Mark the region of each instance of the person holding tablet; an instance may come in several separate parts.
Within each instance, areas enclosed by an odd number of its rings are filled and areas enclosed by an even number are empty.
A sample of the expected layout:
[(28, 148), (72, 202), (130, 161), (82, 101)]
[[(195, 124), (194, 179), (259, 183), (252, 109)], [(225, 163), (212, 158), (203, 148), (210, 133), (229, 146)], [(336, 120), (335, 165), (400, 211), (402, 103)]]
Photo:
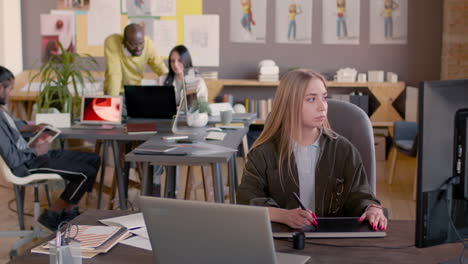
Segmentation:
[(37, 132), (43, 125), (38, 126), (28, 125), (23, 121), (13, 119), (6, 110), (5, 105), (8, 100), (10, 92), (14, 86), (14, 75), (7, 69), (0, 65), (0, 154), (15, 176), (24, 177), (34, 173), (57, 173), (67, 181), (65, 189), (59, 198), (47, 209), (40, 215), (38, 222), (50, 230), (56, 230), (60, 222), (66, 220), (68, 221), (79, 215), (77, 204), (85, 193), (91, 191), (100, 165), (100, 157), (96, 153), (74, 152), (63, 150), (49, 150), (50, 141), (47, 140), (48, 134), (38, 136), (39, 140), (35, 140), (29, 145), (19, 132)]
[[(271, 220), (299, 229), (309, 225), (317, 225), (316, 217), (360, 217), (358, 221), (368, 220), (374, 230), (386, 230), (387, 221), (380, 203), (374, 195), (364, 170), (361, 158), (358, 151), (349, 141), (332, 130), (327, 120), (327, 91), (324, 77), (310, 70), (301, 69), (286, 73), (282, 78), (277, 89), (271, 112), (265, 124), (263, 131), (250, 150), (243, 174), (242, 181), (237, 191), (237, 203), (264, 206), (268, 207)], [(300, 204), (294, 197), (293, 193), (297, 193), (306, 210), (299, 208)]]

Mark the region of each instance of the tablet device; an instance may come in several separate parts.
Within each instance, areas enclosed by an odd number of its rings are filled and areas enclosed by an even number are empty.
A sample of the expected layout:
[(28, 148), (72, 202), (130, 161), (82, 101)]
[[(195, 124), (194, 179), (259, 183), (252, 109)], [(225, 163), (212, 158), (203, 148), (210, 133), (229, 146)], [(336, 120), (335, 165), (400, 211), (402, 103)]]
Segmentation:
[(50, 126), (44, 126), (33, 138), (32, 137), (28, 143), (28, 146), (33, 146), (37, 144), (37, 143), (44, 142), (50, 143), (62, 132), (58, 129)]

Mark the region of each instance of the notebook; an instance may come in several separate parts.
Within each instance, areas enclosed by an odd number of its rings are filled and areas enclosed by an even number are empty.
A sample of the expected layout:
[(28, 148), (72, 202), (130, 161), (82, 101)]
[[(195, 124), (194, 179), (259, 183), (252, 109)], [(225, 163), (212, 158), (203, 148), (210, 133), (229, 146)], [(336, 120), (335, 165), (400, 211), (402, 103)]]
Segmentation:
[(156, 134), (157, 132), (157, 126), (156, 122), (146, 122), (142, 123), (127, 123), (126, 127), (127, 129), (127, 133), (130, 134)]
[[(305, 263), (311, 257), (293, 254), (276, 253), (273, 240), (267, 208), (263, 207), (222, 204), (149, 197), (141, 196), (140, 202), (152, 247), (155, 263), (163, 264), (200, 263), (283, 263), (294, 264)], [(185, 254), (177, 254), (181, 252)]]
[[(363, 222), (358, 222), (358, 217), (325, 217), (317, 219), (318, 227), (313, 226), (309, 226), (302, 230), (305, 232), (306, 238), (359, 238), (386, 237), (386, 232), (381, 230), (377, 231), (373, 230), (367, 221)], [(274, 223), (272, 224), (273, 236), (276, 238), (291, 238), (293, 234), (301, 230), (293, 229), (281, 224)]]
[(143, 118), (166, 119), (172, 119), (177, 111), (175, 92), (174, 86), (153, 86), (131, 85), (124, 86), (125, 92), (125, 101), (128, 117), (133, 118)]

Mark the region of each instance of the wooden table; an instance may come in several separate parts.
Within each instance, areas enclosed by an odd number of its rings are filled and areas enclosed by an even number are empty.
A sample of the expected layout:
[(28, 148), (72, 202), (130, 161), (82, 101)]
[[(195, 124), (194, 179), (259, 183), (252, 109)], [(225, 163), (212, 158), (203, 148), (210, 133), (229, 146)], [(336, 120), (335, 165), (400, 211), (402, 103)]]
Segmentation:
[[(415, 221), (390, 220), (386, 238), (332, 239), (308, 239), (304, 250), (296, 250), (292, 248), (292, 241), (275, 240), (275, 248), (279, 252), (308, 255), (312, 257), (307, 263), (436, 263), (448, 260), (453, 259), (459, 256), (462, 247), (460, 243), (456, 243), (448, 244), (422, 249), (414, 247)], [(127, 263), (153, 263), (155, 262), (151, 251), (120, 244), (111, 249), (108, 253), (99, 255), (91, 259), (83, 259), (83, 263), (110, 263), (114, 264)], [(96, 220), (113, 217), (134, 213), (136, 212), (122, 211), (90, 210), (76, 218), (73, 222), (77, 224), (100, 225)], [(39, 264), (49, 264), (49, 256), (29, 252), (21, 256), (15, 258), (9, 263), (26, 264), (32, 263)]]

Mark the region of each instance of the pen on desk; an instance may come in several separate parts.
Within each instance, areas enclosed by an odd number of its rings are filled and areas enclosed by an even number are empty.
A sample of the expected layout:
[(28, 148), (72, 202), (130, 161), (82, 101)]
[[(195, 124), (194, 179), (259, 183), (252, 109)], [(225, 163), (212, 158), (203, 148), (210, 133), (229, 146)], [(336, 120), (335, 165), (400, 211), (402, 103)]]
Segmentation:
[[(293, 191), (293, 196), (300, 206), (302, 210), (309, 211), (304, 205), (297, 194), (294, 192)], [(314, 213), (311, 213), (313, 218), (315, 219), (311, 222), (315, 225), (318, 226), (318, 224), (316, 220), (317, 217), (316, 216)]]

